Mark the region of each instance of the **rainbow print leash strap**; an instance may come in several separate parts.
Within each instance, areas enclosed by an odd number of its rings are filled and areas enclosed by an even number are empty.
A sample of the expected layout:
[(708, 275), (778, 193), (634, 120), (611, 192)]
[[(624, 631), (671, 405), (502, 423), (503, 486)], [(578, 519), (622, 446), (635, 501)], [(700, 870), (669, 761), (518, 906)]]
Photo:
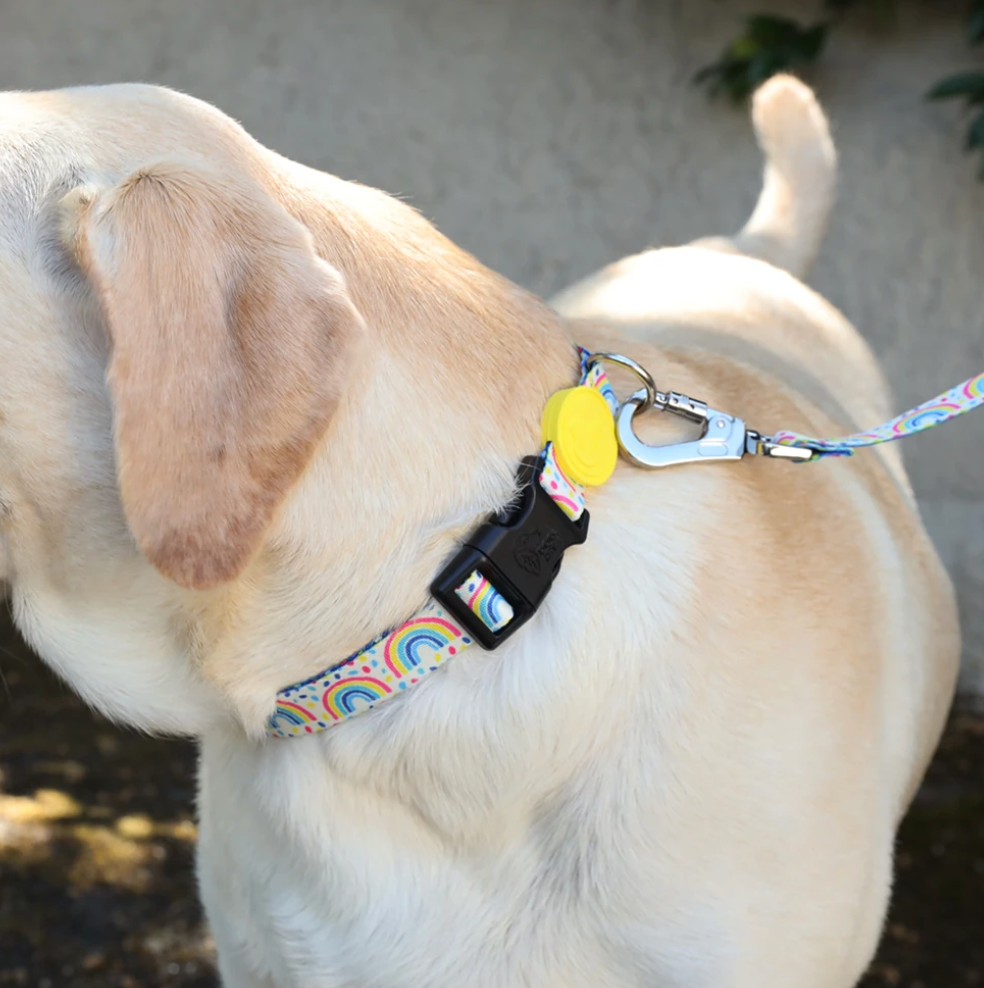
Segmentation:
[[(277, 694), (275, 711), (267, 724), (267, 734), (282, 739), (320, 732), (403, 691), (472, 644), (472, 639), (436, 601), (431, 600), (411, 619), (387, 633), (342, 662), (302, 682), (283, 689)], [(515, 617), (511, 605), (477, 569), (454, 592), (494, 632), (508, 624)], [(547, 444), (539, 483), (549, 496), (574, 521), (585, 511), (584, 488), (567, 478), (558, 463), (551, 443)], [(579, 348), (581, 363), (581, 384), (597, 388), (615, 413), (618, 407), (615, 394), (600, 363), (587, 368), (588, 351)]]
[(856, 448), (872, 446), (892, 441), (922, 432), (951, 420), (984, 404), (984, 373), (981, 373), (946, 392), (900, 415), (872, 430), (846, 437), (826, 440), (803, 436), (794, 432), (781, 431), (774, 434), (773, 439), (776, 443), (812, 449), (815, 460), (827, 456), (851, 456)]

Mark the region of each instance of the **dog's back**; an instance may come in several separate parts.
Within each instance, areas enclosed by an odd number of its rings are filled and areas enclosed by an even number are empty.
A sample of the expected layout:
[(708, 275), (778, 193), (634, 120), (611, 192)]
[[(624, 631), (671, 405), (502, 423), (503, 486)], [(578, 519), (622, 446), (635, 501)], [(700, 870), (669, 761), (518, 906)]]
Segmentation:
[[(890, 882), (891, 834), (915, 790), (939, 737), (953, 690), (960, 652), (952, 586), (923, 529), (897, 444), (860, 453), (851, 460), (800, 466), (766, 462), (697, 466), (684, 476), (662, 472), (647, 478), (653, 507), (667, 527), (695, 526), (704, 533), (704, 566), (722, 577), (703, 581), (695, 616), (694, 661), (733, 649), (734, 674), (746, 690), (739, 702), (761, 704), (762, 720), (775, 726), (784, 716), (802, 719), (798, 730), (779, 740), (812, 737), (816, 749), (795, 756), (808, 774), (840, 745), (843, 776), (825, 809), (833, 828), (853, 828), (857, 866), (869, 869), (844, 912), (856, 926), (855, 955), (816, 984), (844, 985), (859, 974), (877, 939)], [(842, 435), (877, 425), (895, 413), (888, 388), (869, 346), (840, 313), (801, 282), (819, 248), (835, 190), (835, 155), (826, 120), (809, 89), (787, 76), (760, 88), (754, 99), (754, 122), (766, 162), (762, 192), (750, 219), (736, 236), (703, 238), (686, 247), (649, 251), (621, 260), (559, 294), (551, 303), (574, 323), (584, 344), (602, 350), (624, 349), (651, 370), (661, 388), (687, 392), (767, 433), (785, 427), (812, 435)], [(820, 706), (786, 691), (800, 673), (813, 678)], [(807, 871), (824, 856), (818, 832), (796, 852)], [(672, 427), (651, 415), (647, 440), (659, 444), (676, 438)], [(773, 676), (791, 677), (778, 694), (765, 680), (753, 686), (784, 646), (789, 650), (773, 667)], [(743, 625), (745, 612), (767, 622), (769, 610), (777, 626), (757, 634)], [(755, 722), (736, 712), (730, 728), (741, 736)], [(790, 841), (804, 838), (803, 817), (788, 820)], [(687, 502), (685, 490), (702, 491), (706, 482), (717, 493)], [(746, 760), (742, 785), (751, 787), (757, 772)], [(745, 805), (747, 794), (733, 802), (721, 799), (724, 813)], [(709, 631), (721, 622), (731, 627), (731, 638)], [(733, 600), (749, 590), (744, 608)], [(627, 389), (633, 380), (614, 376)]]

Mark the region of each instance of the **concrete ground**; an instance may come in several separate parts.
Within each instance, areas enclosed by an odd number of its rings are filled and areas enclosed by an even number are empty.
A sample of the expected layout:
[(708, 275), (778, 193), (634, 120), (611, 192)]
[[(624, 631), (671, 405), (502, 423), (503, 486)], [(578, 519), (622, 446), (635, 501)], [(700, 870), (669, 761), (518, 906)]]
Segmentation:
[[(43, 0), (0, 0), (0, 88), (44, 88), (137, 79), (168, 84), (213, 102), (240, 120), (260, 140), (292, 158), (405, 196), (458, 242), (516, 281), (546, 295), (606, 262), (649, 245), (681, 243), (699, 235), (732, 231), (744, 220), (758, 191), (760, 162), (745, 113), (709, 101), (688, 83), (694, 71), (717, 55), (745, 12), (771, 10), (816, 17), (821, 0), (268, 0)], [(975, 162), (959, 153), (964, 132), (956, 108), (926, 104), (922, 94), (939, 77), (982, 60), (962, 39), (963, 2), (901, 3), (899, 22), (889, 31), (856, 18), (835, 34), (821, 68), (811, 77), (833, 121), (844, 173), (840, 200), (812, 282), (866, 334), (885, 364), (901, 411), (984, 368), (984, 185), (975, 182)], [(959, 588), (967, 643), (964, 687), (984, 694), (984, 476), (984, 412), (907, 441), (907, 457), (926, 519)]]

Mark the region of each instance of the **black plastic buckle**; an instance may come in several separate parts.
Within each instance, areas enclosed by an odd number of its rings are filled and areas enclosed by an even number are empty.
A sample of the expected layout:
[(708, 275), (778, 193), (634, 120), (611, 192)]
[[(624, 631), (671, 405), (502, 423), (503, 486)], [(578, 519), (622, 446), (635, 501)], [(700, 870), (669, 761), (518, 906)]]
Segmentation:
[[(585, 510), (576, 522), (568, 517), (540, 485), (539, 477), (544, 465), (544, 454), (523, 459), (517, 475), (520, 487), (519, 499), (501, 514), (492, 516), (469, 535), (462, 547), (431, 585), (431, 594), (485, 650), (493, 650), (522, 626), (537, 610), (559, 571), (565, 549), (585, 542), (590, 515)], [(491, 631), (454, 591), (477, 569), (514, 609), (514, 618), (498, 631)]]

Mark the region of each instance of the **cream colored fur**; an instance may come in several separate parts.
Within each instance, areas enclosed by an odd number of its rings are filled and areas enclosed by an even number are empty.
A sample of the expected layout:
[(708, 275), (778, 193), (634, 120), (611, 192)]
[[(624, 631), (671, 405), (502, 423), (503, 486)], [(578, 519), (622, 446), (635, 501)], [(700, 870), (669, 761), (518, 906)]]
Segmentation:
[[(473, 648), (400, 698), (316, 737), (271, 743), (262, 732), (277, 690), (335, 662), (424, 603), (429, 581), (470, 526), (510, 497), (517, 459), (539, 448), (538, 419), (547, 397), (576, 377), (572, 341), (631, 353), (667, 388), (687, 392), (758, 426), (830, 435), (889, 414), (887, 391), (867, 347), (839, 313), (798, 281), (820, 240), (833, 187), (833, 154), (823, 117), (806, 88), (782, 78), (758, 93), (754, 115), (768, 159), (763, 199), (742, 235), (628, 258), (558, 298), (555, 310), (480, 266), (400, 201), (291, 163), (259, 145), (215, 108), (166, 90), (132, 85), (0, 96), (0, 488), (4, 571), (19, 628), (44, 659), (99, 710), (141, 730), (192, 734), (202, 739), (199, 878), (226, 988), (725, 988), (849, 988), (874, 952), (890, 890), (894, 832), (934, 747), (952, 694), (959, 643), (951, 588), (920, 524), (896, 449), (802, 467), (753, 460), (647, 473), (625, 464), (590, 498), (591, 538), (571, 553), (538, 617), (494, 654)], [(642, 428), (653, 443), (687, 432), (653, 414)]]

